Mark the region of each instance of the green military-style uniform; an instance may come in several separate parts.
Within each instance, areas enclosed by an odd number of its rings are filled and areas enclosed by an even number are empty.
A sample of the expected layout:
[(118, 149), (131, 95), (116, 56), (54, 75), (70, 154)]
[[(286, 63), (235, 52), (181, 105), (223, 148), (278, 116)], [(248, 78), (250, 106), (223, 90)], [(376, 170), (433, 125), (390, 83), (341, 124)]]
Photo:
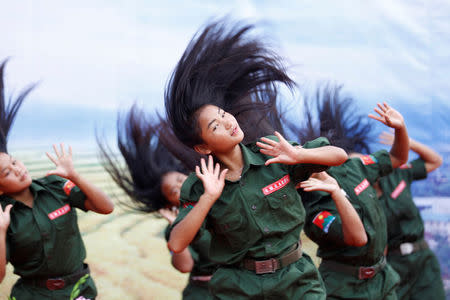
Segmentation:
[[(60, 299), (70, 299), (71, 294), (87, 299), (94, 299), (97, 294), (95, 285), (91, 277), (87, 274), (86, 267), (83, 263), (86, 256), (85, 248), (78, 227), (75, 207), (86, 211), (84, 204), (86, 198), (79, 188), (66, 179), (53, 175), (41, 179), (33, 180), (29, 188), (34, 196), (33, 207), (31, 208), (7, 196), (1, 196), (0, 199), (3, 209), (9, 204), (13, 204), (11, 211), (11, 221), (7, 231), (6, 242), (6, 258), (14, 267), (14, 273), (21, 277), (12, 288), (11, 296), (18, 300)], [(61, 280), (52, 280), (61, 277), (65, 278), (67, 282), (63, 288), (51, 290), (62, 286)]]
[[(208, 288), (209, 284), (209, 280), (205, 280), (201, 279), (212, 275), (217, 268), (217, 264), (212, 262), (208, 257), (208, 253), (211, 240), (211, 233), (203, 228), (199, 232), (195, 240), (190, 244), (189, 249), (191, 255), (194, 261), (194, 265), (189, 277), (189, 281), (188, 284), (183, 291), (183, 300), (196, 300), (200, 299), (204, 300), (213, 299)], [(165, 235), (168, 242), (170, 234), (170, 226), (167, 226)]]
[(377, 181), (379, 177), (386, 175), (392, 171), (391, 161), (388, 152), (382, 150), (371, 155), (349, 159), (342, 165), (330, 168), (327, 173), (336, 179), (355, 209), (362, 221), (368, 238), (366, 246), (360, 247), (347, 246), (344, 242), (341, 218), (329, 193), (319, 192), (301, 193), (307, 214), (304, 232), (319, 246), (317, 254), (322, 260), (319, 270), (325, 283), (328, 299), (396, 299), (395, 288), (399, 281), (399, 277), (391, 267), (385, 263), (384, 252), (387, 242), (387, 225), (383, 209), (377, 198), (375, 189), (370, 185)]
[[(205, 220), (206, 228), (211, 231), (212, 237), (209, 254), (210, 259), (220, 264), (210, 283), (210, 289), (215, 299), (325, 299), (323, 283), (311, 259), (305, 254), (300, 258), (276, 270), (250, 270), (250, 265), (260, 266), (259, 262), (266, 259), (284, 257), (285, 253), (294, 253), (304, 223), (305, 211), (295, 187), (296, 183), (309, 177), (313, 173), (327, 168), (323, 166), (306, 164), (293, 165), (271, 164), (265, 167), (265, 163), (270, 157), (260, 153), (260, 148), (254, 143), (247, 145), (240, 144), (244, 162), (241, 178), (234, 182), (226, 180), (222, 194), (210, 210)], [(188, 214), (204, 192), (203, 184), (193, 172), (182, 186), (180, 198), (181, 206), (179, 215), (175, 223), (177, 223)], [(330, 144), (324, 137), (305, 144), (303, 148), (313, 148)]]
[(397, 291), (398, 298), (403, 300), (410, 299), (445, 299), (445, 294), (441, 277), (439, 263), (435, 255), (428, 247), (424, 239), (424, 225), (418, 209), (413, 201), (411, 193), (411, 181), (427, 178), (427, 173), (423, 159), (417, 159), (396, 169), (390, 175), (380, 178), (379, 183), (383, 193), (380, 198), (382, 204), (385, 210), (388, 224), (388, 261), (391, 265), (400, 275), (401, 281)]

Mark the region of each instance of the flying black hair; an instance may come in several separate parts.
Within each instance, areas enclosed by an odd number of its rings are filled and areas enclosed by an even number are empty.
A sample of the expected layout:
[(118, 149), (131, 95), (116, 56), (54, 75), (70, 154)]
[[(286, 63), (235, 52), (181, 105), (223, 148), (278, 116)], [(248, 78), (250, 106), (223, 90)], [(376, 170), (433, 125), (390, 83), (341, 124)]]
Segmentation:
[(15, 100), (13, 100), (11, 95), (7, 103), (5, 96), (4, 77), (4, 70), (9, 59), (5, 59), (0, 66), (0, 152), (8, 153), (7, 149), (7, 145), (8, 135), (13, 124), (18, 111), (26, 97), (37, 84), (33, 84), (23, 90)]
[(370, 153), (370, 148), (369, 144), (372, 139), (371, 133), (373, 128), (372, 123), (368, 122), (366, 115), (358, 114), (354, 99), (348, 96), (341, 96), (342, 85), (333, 85), (328, 83), (320, 85), (316, 90), (315, 98), (306, 98), (304, 104), (304, 124), (300, 126), (290, 123), (290, 128), (297, 136), (302, 143), (320, 136), (327, 137), (332, 145), (342, 148), (348, 153), (355, 152)]
[(197, 120), (198, 110), (205, 105), (210, 104), (218, 106), (234, 115), (242, 128), (246, 137), (244, 143), (256, 140), (259, 136), (273, 133), (273, 128), (281, 130), (281, 125), (278, 121), (276, 104), (277, 96), (277, 84), (284, 84), (291, 89), (295, 84), (287, 74), (281, 58), (260, 40), (249, 35), (254, 25), (231, 24), (223, 19), (207, 25), (195, 35), (187, 47), (170, 78), (165, 90), (165, 101), (166, 115), (175, 135), (181, 142), (190, 147), (202, 143)]
[[(162, 139), (170, 143), (176, 142), (170, 136), (167, 126), (164, 122), (157, 123), (151, 123), (137, 106), (133, 105), (123, 120), (119, 113), (116, 125), (117, 127), (117, 144), (121, 154), (126, 164), (121, 163), (108, 147), (103, 143), (97, 134), (97, 143), (100, 149), (100, 155), (105, 169), (116, 183), (132, 200), (131, 206), (128, 201), (121, 201), (121, 203), (131, 209), (143, 212), (153, 212), (165, 207), (168, 203), (161, 191), (161, 184), (162, 178), (167, 172), (176, 171), (183, 173), (187, 173), (189, 163), (184, 165), (164, 146)], [(190, 155), (184, 155), (185, 161), (194, 161), (188, 159)], [(178, 155), (183, 156), (180, 150)], [(191, 148), (190, 151), (194, 152)]]

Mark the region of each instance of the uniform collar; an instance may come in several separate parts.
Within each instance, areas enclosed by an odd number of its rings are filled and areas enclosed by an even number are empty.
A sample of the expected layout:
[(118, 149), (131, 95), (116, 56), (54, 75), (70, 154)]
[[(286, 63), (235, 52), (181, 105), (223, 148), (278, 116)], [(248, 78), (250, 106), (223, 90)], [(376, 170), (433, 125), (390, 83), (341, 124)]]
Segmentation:
[(257, 144), (252, 144), (248, 146), (244, 145), (245, 144), (240, 144), (242, 152), (244, 162), (244, 166), (243, 173), (248, 169), (250, 165), (260, 166), (265, 164), (264, 156), (260, 155), (259, 149), (260, 148), (255, 145)]

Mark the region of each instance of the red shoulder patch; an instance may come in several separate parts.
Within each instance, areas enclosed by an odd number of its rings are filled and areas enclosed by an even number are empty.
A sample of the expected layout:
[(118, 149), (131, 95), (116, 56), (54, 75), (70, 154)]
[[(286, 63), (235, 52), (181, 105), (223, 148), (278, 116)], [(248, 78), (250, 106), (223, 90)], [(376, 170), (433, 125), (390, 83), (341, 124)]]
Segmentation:
[(63, 189), (65, 193), (65, 194), (69, 196), (72, 189), (76, 186), (72, 181), (68, 180), (67, 180), (63, 187)]
[(182, 205), (183, 208), (192, 208), (198, 203), (196, 202), (184, 202)]
[(377, 162), (377, 160), (374, 156), (370, 155), (364, 155), (360, 157), (361, 160), (364, 165), (368, 165), (373, 164)]
[(330, 212), (326, 211), (321, 211), (320, 213), (316, 215), (312, 222), (314, 224), (324, 231), (326, 233), (328, 233), (329, 228), (331, 224), (335, 219), (335, 215), (334, 217)]

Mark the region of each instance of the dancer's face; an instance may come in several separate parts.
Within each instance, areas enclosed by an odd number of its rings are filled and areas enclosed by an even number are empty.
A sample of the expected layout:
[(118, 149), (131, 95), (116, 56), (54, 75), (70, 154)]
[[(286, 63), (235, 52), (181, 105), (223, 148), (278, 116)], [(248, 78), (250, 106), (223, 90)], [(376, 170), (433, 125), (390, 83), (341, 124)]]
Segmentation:
[(176, 171), (172, 171), (165, 174), (162, 179), (161, 188), (163, 196), (165, 197), (172, 206), (178, 207), (180, 203), (179, 199), (180, 195), (181, 187), (187, 177), (185, 174)]
[(20, 161), (12, 157), (6, 153), (2, 152), (0, 155), (0, 194), (14, 195), (23, 191), (28, 188), (31, 184), (32, 180), (24, 164)]
[(198, 124), (200, 128), (201, 136), (203, 143), (194, 147), (195, 150), (203, 154), (208, 154), (212, 153), (216, 154), (221, 153), (226, 153), (230, 151), (243, 140), (244, 134), (240, 128), (238, 123), (234, 116), (226, 112), (222, 109), (213, 105), (204, 105), (198, 112)]

